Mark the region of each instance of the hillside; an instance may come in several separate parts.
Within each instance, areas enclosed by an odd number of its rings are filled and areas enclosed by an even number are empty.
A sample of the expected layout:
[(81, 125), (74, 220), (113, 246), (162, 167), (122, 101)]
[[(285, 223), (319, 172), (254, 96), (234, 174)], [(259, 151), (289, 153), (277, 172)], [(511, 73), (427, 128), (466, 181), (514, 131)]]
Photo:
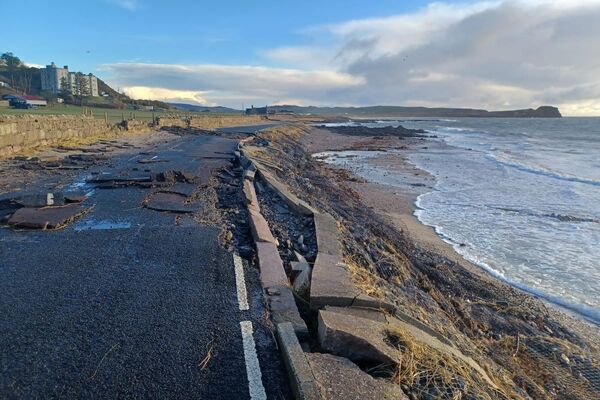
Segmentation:
[(242, 112), (242, 110), (237, 110), (232, 108), (221, 106), (214, 106), (214, 107), (194, 105), (185, 103), (167, 103), (171, 106), (179, 110), (186, 111), (203, 112), (226, 113), (234, 113), (238, 114)]
[[(30, 67), (23, 64), (19, 58), (9, 53), (4, 53), (0, 67), (0, 81), (10, 86), (0, 86), (0, 95), (9, 94), (24, 94), (38, 96), (46, 98), (51, 103), (56, 100), (56, 94), (42, 91), (41, 82), (41, 69), (34, 67)], [(102, 79), (98, 78), (98, 89), (99, 93), (104, 93), (108, 96), (94, 97), (89, 97), (82, 99), (74, 99), (71, 95), (64, 99), (66, 103), (71, 104), (85, 105), (94, 107), (123, 109), (124, 108), (138, 108), (146, 106), (152, 106), (157, 109), (170, 110), (174, 107), (164, 102), (154, 100), (132, 99), (126, 95), (115, 90), (106, 83)], [(11, 65), (9, 66), (6, 60), (10, 60)]]
[(270, 111), (282, 112), (290, 111), (299, 114), (336, 115), (345, 115), (359, 117), (472, 117), (502, 117), (525, 118), (560, 118), (562, 116), (558, 108), (550, 106), (542, 106), (536, 109), (511, 110), (503, 111), (489, 111), (481, 109), (455, 108), (437, 108), (415, 107), (389, 106), (351, 107), (326, 107), (286, 105), (269, 106)]

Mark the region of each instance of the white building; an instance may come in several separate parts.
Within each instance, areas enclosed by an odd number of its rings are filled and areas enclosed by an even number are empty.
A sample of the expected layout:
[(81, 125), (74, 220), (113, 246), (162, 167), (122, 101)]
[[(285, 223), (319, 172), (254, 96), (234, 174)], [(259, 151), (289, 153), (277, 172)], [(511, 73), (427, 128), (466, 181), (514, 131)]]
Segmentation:
[(53, 62), (41, 71), (41, 80), (42, 90), (51, 92), (57, 94), (65, 90), (73, 95), (98, 96), (98, 83), (97, 78), (92, 74), (85, 75), (79, 72), (69, 72), (66, 65), (62, 68), (58, 68)]
[(41, 86), (43, 91), (48, 91), (56, 94), (60, 92), (62, 88), (61, 83), (64, 79), (68, 79), (68, 66), (65, 65), (63, 68), (59, 68), (52, 62), (51, 64), (46, 66), (46, 68), (41, 70)]

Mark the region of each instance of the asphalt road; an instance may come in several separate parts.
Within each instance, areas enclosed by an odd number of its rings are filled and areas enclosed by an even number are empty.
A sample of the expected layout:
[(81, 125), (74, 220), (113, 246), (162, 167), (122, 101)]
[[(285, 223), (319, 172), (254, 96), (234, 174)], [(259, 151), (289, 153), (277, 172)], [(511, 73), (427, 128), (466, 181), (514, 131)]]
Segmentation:
[[(132, 187), (113, 189), (95, 189), (82, 184), (92, 171), (85, 171), (73, 184), (93, 193), (87, 202), (96, 205), (91, 212), (73, 225), (58, 231), (17, 231), (5, 228), (0, 231), (0, 398), (12, 399), (49, 398), (107, 398), (240, 399), (289, 398), (290, 394), (281, 360), (271, 335), (263, 321), (265, 311), (257, 271), (244, 265), (241, 281), (245, 283), (249, 309), (240, 309), (240, 276), (236, 277), (233, 255), (218, 245), (217, 229), (190, 222), (177, 225), (173, 214), (150, 210), (140, 206), (151, 189)], [(95, 167), (98, 174), (136, 175), (146, 168), (136, 161), (154, 155), (167, 161), (151, 165), (154, 171), (172, 169), (190, 171), (197, 175), (208, 174), (211, 166), (227, 164), (236, 141), (213, 136), (190, 136), (162, 144), (151, 152), (138, 150), (112, 159), (108, 166)]]

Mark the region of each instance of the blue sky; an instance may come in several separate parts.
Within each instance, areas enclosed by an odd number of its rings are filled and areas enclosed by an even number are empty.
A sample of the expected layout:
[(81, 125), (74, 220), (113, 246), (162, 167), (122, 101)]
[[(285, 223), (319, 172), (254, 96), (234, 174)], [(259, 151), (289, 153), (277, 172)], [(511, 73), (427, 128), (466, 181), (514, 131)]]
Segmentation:
[(278, 64), (261, 57), (261, 51), (284, 45), (304, 44), (307, 38), (302, 32), (310, 27), (361, 18), (382, 16), (414, 9), (428, 3), (424, 1), (379, 0), (375, 1), (347, 0), (306, 1), (300, 2), (267, 0), (249, 1), (230, 0), (210, 1), (119, 0), (55, 1), (2, 1), (3, 14), (16, 16), (25, 15), (32, 16), (24, 23), (19, 17), (3, 19), (3, 32), (20, 32), (9, 39), (10, 50), (22, 58), (36, 64), (44, 64), (53, 59), (58, 64), (69, 64), (84, 70), (97, 71), (102, 64), (120, 62), (249, 64), (253, 65)]
[(156, 1), (152, 0), (18, 1), (0, 0), (0, 10), (3, 16), (0, 51), (11, 51), (30, 64), (45, 64), (51, 61), (84, 72), (92, 72), (133, 97), (239, 107), (243, 104), (362, 105), (387, 104), (425, 106), (448, 106), (499, 109), (536, 107), (543, 104), (558, 105), (567, 115), (600, 115), (600, 57), (596, 47), (600, 36), (600, 0), (495, 0), (451, 1), (333, 0), (293, 2), (287, 1)]

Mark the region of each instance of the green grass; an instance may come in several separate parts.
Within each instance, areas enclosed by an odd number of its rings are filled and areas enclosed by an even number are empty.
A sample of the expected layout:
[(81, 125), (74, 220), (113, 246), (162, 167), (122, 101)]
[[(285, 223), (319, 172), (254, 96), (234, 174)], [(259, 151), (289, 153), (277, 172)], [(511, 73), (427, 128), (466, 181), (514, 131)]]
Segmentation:
[[(105, 112), (109, 122), (120, 122), (122, 118), (129, 119), (133, 116), (137, 119), (151, 121), (153, 116), (159, 116), (169, 114), (173, 114), (174, 112), (158, 111), (125, 110), (75, 106), (76, 105), (64, 105), (60, 104), (34, 109), (24, 109), (0, 108), (0, 115), (56, 115), (65, 114), (70, 115), (83, 114), (85, 107), (96, 118), (105, 118)], [(180, 115), (203, 116), (223, 116), (232, 114), (203, 113), (178, 111), (180, 112), (175, 112)]]

